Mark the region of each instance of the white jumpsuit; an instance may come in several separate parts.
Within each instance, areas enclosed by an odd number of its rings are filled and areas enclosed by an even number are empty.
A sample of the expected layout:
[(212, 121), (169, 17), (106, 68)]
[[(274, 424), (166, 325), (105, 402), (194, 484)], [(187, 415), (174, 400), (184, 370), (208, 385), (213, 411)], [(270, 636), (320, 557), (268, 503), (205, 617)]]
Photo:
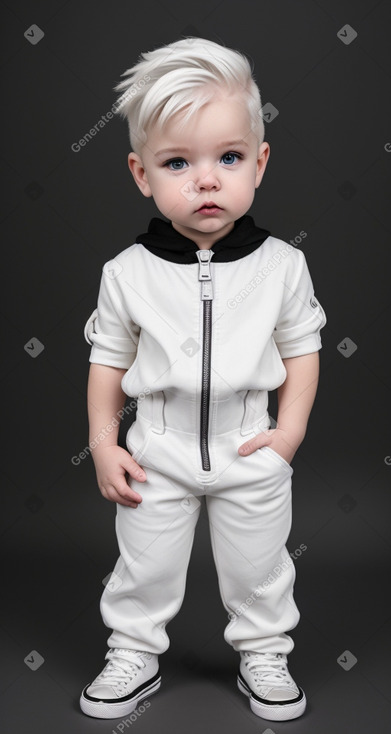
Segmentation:
[(291, 528), (291, 466), (269, 446), (242, 458), (237, 447), (269, 426), (268, 392), (283, 384), (287, 374), (282, 359), (315, 352), (321, 348), (320, 331), (327, 319), (315, 296), (304, 253), (256, 226), (248, 214), (236, 221), (234, 229), (209, 250), (199, 250), (196, 244), (176, 231), (168, 221), (153, 217), (148, 231), (103, 267), (97, 307), (86, 323), (85, 336), (91, 347), (90, 362), (128, 369), (121, 382), (124, 393), (137, 399), (137, 415), (126, 436), (127, 449), (145, 470), (147, 481), (131, 485), (144, 497), (137, 510), (117, 504), (116, 529), (120, 554), (112, 580), (102, 594), (101, 611), (104, 623), (113, 630), (108, 640), (109, 647), (131, 648), (161, 654), (170, 646), (165, 626), (175, 616), (183, 603), (188, 565), (201, 504), (198, 498), (205, 495), (214, 557), (222, 602), (230, 618), (223, 637), (235, 650), (290, 653), (294, 644), (287, 632), (296, 626), (300, 616), (293, 597), (295, 570), (285, 545)]

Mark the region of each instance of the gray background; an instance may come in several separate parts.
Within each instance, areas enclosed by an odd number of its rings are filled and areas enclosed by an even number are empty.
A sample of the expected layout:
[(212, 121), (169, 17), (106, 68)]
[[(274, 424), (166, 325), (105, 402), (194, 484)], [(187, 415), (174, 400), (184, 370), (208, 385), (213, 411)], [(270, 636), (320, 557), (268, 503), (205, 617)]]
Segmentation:
[[(3, 555), (1, 621), (2, 676), (1, 711), (11, 732), (112, 732), (120, 722), (89, 719), (78, 710), (79, 690), (102, 669), (108, 632), (98, 613), (103, 580), (111, 571), (118, 554), (114, 530), (115, 507), (100, 496), (91, 458), (74, 467), (70, 459), (88, 443), (86, 400), (89, 348), (83, 337), (83, 325), (95, 306), (102, 265), (130, 244), (158, 211), (137, 189), (127, 168), (128, 138), (126, 122), (114, 118), (77, 154), (70, 149), (111, 108), (120, 74), (145, 51), (187, 35), (198, 35), (244, 51), (253, 62), (264, 105), (269, 101), (280, 113), (265, 129), (272, 156), (250, 212), (257, 224), (288, 242), (303, 232), (308, 233), (298, 246), (304, 251), (319, 299), (329, 320), (322, 334), (320, 385), (306, 438), (293, 460), (293, 526), (287, 549), (292, 553), (303, 543), (308, 549), (297, 559), (295, 597), (302, 616), (295, 632), (289, 669), (305, 690), (310, 703), (303, 718), (282, 724), (257, 719), (236, 687), (238, 656), (222, 639), (227, 617), (220, 599), (210, 545), (205, 506), (198, 524), (184, 604), (167, 628), (172, 644), (161, 660), (163, 687), (133, 726), (140, 732), (295, 732), (306, 733), (387, 732), (390, 724), (389, 651), (389, 486), (391, 477), (389, 416), (390, 230), (389, 213), (391, 146), (390, 116), (389, 3), (372, 0), (238, 2), (146, 0), (142, 3), (8, 0), (3, 9), (1, 166), (4, 176), (1, 221), (4, 246), (3, 302), (4, 352), (1, 364), (4, 393), (2, 491)], [(35, 46), (23, 35), (35, 23), (45, 35)], [(45, 347), (35, 358), (24, 348), (35, 336)], [(23, 661), (35, 650), (45, 661), (34, 671)], [(346, 650), (358, 660), (349, 671), (337, 662)], [(348, 23), (358, 36), (346, 45), (338, 33)], [(348, 338), (358, 347), (349, 357), (337, 347)], [(128, 416), (121, 430), (121, 441), (132, 419)]]

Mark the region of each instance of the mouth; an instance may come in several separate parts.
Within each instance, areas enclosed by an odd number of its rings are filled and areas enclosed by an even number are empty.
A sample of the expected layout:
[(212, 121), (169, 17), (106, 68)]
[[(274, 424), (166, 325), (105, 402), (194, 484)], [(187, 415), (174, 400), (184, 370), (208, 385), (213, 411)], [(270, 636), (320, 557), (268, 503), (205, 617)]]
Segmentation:
[(207, 201), (209, 202), (204, 202), (201, 207), (197, 210), (197, 213), (208, 214), (215, 214), (220, 211), (222, 209), (218, 206), (212, 201)]

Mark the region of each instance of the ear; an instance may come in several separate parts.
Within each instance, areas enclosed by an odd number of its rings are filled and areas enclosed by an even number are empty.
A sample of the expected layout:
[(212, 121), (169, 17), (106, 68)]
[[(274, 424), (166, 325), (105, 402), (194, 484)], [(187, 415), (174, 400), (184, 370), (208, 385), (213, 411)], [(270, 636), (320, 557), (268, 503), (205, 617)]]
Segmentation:
[(143, 194), (147, 197), (151, 197), (152, 193), (148, 183), (147, 176), (141, 157), (135, 153), (131, 152), (128, 156), (128, 165), (129, 169), (132, 174), (135, 181), (137, 185)]
[(255, 184), (255, 188), (258, 188), (262, 180), (266, 167), (270, 154), (270, 145), (264, 141), (259, 147), (258, 151), (257, 164)]

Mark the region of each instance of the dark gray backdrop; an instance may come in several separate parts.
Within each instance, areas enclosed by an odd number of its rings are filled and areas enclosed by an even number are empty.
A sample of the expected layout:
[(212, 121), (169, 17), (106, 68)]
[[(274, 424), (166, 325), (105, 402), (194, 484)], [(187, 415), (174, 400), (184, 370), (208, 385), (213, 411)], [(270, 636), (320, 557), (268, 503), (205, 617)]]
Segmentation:
[(117, 556), (114, 523), (115, 507), (99, 495), (91, 458), (74, 465), (71, 460), (88, 442), (86, 399), (89, 348), (83, 337), (83, 325), (95, 306), (102, 265), (130, 244), (158, 211), (137, 189), (127, 168), (128, 138), (126, 123), (114, 118), (79, 153), (71, 149), (111, 107), (116, 97), (112, 88), (141, 52), (188, 35), (199, 35), (244, 51), (253, 61), (264, 104), (271, 103), (279, 114), (266, 124), (266, 139), (271, 145), (270, 162), (250, 213), (258, 224), (286, 241), (294, 240), (305, 253), (318, 297), (329, 319), (322, 336), (320, 385), (306, 438), (293, 460), (293, 526), (287, 549), (292, 553), (303, 544), (308, 547), (296, 561), (295, 597), (303, 617), (293, 634), (296, 645), (290, 657), (290, 670), (307, 692), (309, 706), (304, 718), (283, 725), (258, 719), (236, 687), (238, 656), (225, 642), (222, 633), (228, 620), (220, 599), (211, 552), (205, 507), (198, 524), (184, 605), (168, 628), (172, 646), (161, 659), (163, 686), (148, 708), (132, 725), (140, 732), (297, 732), (304, 733), (386, 732), (390, 723), (391, 698), (386, 664), (389, 653), (389, 488), (391, 475), (389, 338), (390, 326), (390, 227), (389, 214), (391, 146), (390, 114), (389, 3), (372, 0), (225, 2), (150, 0), (140, 3), (9, 0), (3, 4), (2, 67), (2, 169), (5, 181), (2, 195), (4, 352), (1, 364), (4, 389), (2, 499), (3, 557), (1, 623), (2, 667), (1, 708), (11, 732), (121, 732), (120, 721), (97, 721), (80, 714), (78, 692), (102, 669), (108, 633), (99, 616), (99, 597)]

